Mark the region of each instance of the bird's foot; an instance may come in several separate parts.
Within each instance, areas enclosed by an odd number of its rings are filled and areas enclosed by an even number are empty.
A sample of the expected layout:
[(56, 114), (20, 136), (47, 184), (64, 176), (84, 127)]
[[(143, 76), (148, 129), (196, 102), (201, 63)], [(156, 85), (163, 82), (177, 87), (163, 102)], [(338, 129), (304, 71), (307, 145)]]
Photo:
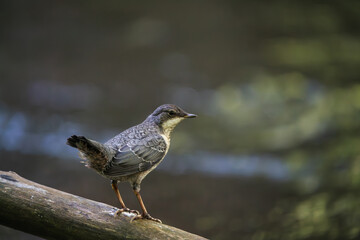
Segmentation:
[(119, 215), (124, 212), (133, 213), (137, 215), (139, 215), (139, 211), (136, 210), (132, 210), (128, 208), (123, 208), (119, 209), (116, 213), (116, 215)]
[(159, 219), (154, 218), (149, 215), (151, 214), (146, 213), (148, 214), (141, 214), (143, 215), (138, 214), (138, 215), (131, 219), (131, 222), (135, 220), (142, 219), (146, 219), (154, 221), (160, 223), (161, 223), (163, 222)]

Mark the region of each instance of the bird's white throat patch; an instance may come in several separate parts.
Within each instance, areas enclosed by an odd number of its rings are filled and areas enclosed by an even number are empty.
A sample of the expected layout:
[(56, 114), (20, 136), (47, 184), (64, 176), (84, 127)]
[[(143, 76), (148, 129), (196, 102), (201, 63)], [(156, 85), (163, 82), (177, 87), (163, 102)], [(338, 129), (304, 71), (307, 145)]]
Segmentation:
[(166, 121), (162, 124), (162, 127), (165, 135), (169, 138), (170, 138), (170, 134), (173, 129), (174, 129), (176, 125), (180, 123), (183, 119), (184, 118), (177, 117), (175, 118), (173, 118)]

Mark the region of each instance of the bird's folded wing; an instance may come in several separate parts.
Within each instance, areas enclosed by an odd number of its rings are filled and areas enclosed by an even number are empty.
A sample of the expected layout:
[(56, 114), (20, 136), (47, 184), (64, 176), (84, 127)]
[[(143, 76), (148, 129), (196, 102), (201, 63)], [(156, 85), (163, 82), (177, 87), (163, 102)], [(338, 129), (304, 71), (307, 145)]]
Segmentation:
[(162, 136), (158, 135), (153, 135), (140, 139), (131, 139), (125, 146), (120, 146), (116, 154), (105, 169), (103, 174), (110, 176), (126, 176), (148, 170), (157, 163), (165, 156), (166, 150), (166, 145), (165, 141)]

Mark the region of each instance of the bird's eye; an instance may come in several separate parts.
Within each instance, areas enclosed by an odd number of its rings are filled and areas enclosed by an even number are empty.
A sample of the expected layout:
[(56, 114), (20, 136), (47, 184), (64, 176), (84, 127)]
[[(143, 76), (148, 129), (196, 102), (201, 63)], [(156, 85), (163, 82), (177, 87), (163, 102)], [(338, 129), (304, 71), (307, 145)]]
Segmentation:
[(170, 111), (167, 113), (171, 116), (175, 115), (175, 112), (174, 111)]

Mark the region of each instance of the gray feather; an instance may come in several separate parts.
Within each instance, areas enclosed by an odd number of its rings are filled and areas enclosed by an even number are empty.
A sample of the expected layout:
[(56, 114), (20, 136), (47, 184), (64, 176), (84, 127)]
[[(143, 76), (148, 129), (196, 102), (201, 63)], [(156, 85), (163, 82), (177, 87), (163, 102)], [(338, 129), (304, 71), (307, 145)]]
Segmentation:
[(166, 143), (162, 136), (158, 134), (152, 133), (140, 139), (133, 138), (129, 140), (126, 144), (122, 146), (118, 146), (118, 149), (115, 155), (105, 169), (103, 173), (109, 176), (126, 176), (145, 171), (149, 169), (163, 159), (165, 155), (166, 151)]

